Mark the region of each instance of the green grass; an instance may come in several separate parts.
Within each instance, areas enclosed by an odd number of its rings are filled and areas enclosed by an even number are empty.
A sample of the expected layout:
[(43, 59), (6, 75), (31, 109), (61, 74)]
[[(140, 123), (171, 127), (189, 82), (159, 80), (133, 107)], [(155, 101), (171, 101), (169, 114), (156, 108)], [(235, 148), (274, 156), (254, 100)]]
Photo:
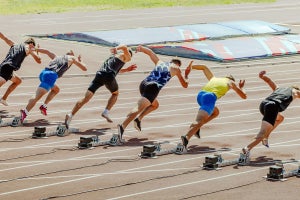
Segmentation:
[(131, 9), (140, 8), (138, 9), (145, 8), (165, 7), (184, 6), (193, 6), (216, 5), (234, 4), (249, 3), (259, 3), (274, 2), (277, 0), (0, 0), (0, 14), (3, 15), (15, 14), (50, 13), (64, 12), (75, 11), (85, 11), (108, 10)]

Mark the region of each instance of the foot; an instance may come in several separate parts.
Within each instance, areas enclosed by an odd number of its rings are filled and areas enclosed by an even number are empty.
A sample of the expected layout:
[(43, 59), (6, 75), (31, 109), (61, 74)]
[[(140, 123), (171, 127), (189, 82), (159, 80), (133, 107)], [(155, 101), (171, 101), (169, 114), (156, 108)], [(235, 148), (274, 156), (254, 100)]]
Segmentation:
[(106, 122), (112, 123), (113, 122), (110, 118), (108, 114), (109, 113), (104, 113), (104, 112), (100, 115), (108, 121)]
[(46, 116), (47, 116), (47, 108), (42, 105), (39, 107), (41, 114), (42, 114)]
[(201, 138), (200, 133), (200, 129), (195, 133), (195, 137), (199, 138), (200, 139)]
[(187, 136), (181, 136), (182, 144), (187, 150), (188, 141), (189, 142), (187, 138), (185, 137)]
[(1, 98), (0, 103), (4, 105), (4, 106), (8, 106), (8, 104), (6, 100), (2, 99)]
[(26, 110), (21, 109), (20, 112), (20, 120), (22, 124), (27, 116), (26, 112), (24, 111)]
[(123, 129), (122, 125), (118, 124), (117, 126), (118, 128), (118, 135), (120, 140), (121, 140), (124, 132), (124, 127)]
[(65, 123), (66, 129), (69, 129), (69, 125), (72, 119), (72, 115), (71, 114), (67, 114), (65, 117)]
[(250, 150), (246, 147), (245, 146), (242, 150), (242, 152), (244, 155), (245, 156), (243, 161), (245, 162), (242, 164), (245, 164), (250, 162)]
[(141, 131), (141, 122), (137, 117), (134, 121), (134, 126), (140, 133)]
[(268, 148), (269, 148), (269, 145), (268, 140), (269, 139), (265, 138), (262, 140), (262, 144)]

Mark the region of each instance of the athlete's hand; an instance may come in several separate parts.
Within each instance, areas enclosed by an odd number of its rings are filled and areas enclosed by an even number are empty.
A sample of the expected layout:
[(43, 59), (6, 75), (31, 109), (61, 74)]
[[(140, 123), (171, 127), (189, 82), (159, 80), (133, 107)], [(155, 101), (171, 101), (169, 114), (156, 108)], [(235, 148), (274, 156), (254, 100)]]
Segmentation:
[(185, 70), (185, 79), (188, 79), (188, 75), (189, 75), (192, 68), (192, 65), (193, 61), (191, 61)]
[(130, 65), (127, 69), (129, 71), (131, 71), (136, 70), (137, 66), (136, 64), (132, 64), (134, 65)]
[(116, 54), (117, 53), (117, 49), (114, 47), (115, 48), (111, 48), (110, 51), (112, 54)]
[(263, 77), (266, 73), (266, 71), (264, 70), (259, 73), (259, 78), (263, 78)]
[(239, 83), (239, 88), (243, 88), (245, 83), (245, 80), (240, 80)]

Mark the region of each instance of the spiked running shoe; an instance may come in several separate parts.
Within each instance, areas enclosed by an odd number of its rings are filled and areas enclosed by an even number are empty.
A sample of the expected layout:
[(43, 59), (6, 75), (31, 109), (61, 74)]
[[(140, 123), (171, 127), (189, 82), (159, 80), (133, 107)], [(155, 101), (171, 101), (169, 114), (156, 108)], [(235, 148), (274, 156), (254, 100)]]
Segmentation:
[(69, 126), (72, 119), (72, 115), (71, 114), (67, 114), (65, 117), (65, 123), (66, 129), (69, 129)]
[(39, 107), (39, 109), (41, 113), (42, 114), (46, 116), (47, 116), (47, 108), (42, 105)]
[(200, 133), (200, 129), (195, 133), (195, 137), (199, 138), (200, 139), (201, 138)]
[(134, 121), (134, 126), (140, 133), (141, 131), (141, 122), (137, 117)]
[(20, 120), (22, 124), (27, 116), (26, 112), (24, 112), (26, 111), (22, 109), (21, 111), (20, 109)]
[(120, 140), (121, 141), (124, 131), (124, 127), (123, 129), (122, 125), (119, 124), (117, 125), (118, 129), (118, 136)]
[(1, 98), (0, 103), (4, 105), (4, 106), (8, 106), (8, 104), (6, 100), (2, 99)]
[(187, 136), (181, 136), (182, 144), (187, 150), (188, 140), (186, 137)]
[(269, 145), (268, 140), (269, 139), (265, 138), (262, 140), (262, 144), (268, 148), (269, 148)]

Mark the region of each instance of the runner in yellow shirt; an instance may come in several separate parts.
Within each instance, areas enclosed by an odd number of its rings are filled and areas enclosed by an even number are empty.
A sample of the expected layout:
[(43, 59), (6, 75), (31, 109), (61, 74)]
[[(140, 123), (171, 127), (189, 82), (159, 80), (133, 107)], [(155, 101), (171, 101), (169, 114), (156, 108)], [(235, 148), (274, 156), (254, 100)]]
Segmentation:
[(219, 78), (215, 77), (212, 73), (206, 66), (202, 65), (193, 65), (191, 69), (202, 70), (205, 75), (209, 81), (201, 90), (198, 94), (197, 101), (200, 107), (197, 115), (195, 121), (190, 126), (189, 130), (185, 136), (181, 136), (182, 143), (186, 149), (190, 138), (194, 135), (200, 138), (200, 128), (205, 124), (215, 118), (219, 115), (219, 109), (215, 105), (216, 101), (227, 93), (231, 88), (242, 98), (246, 100), (247, 96), (243, 89), (246, 80), (240, 80), (238, 86), (236, 85), (235, 80), (231, 75), (223, 78)]

